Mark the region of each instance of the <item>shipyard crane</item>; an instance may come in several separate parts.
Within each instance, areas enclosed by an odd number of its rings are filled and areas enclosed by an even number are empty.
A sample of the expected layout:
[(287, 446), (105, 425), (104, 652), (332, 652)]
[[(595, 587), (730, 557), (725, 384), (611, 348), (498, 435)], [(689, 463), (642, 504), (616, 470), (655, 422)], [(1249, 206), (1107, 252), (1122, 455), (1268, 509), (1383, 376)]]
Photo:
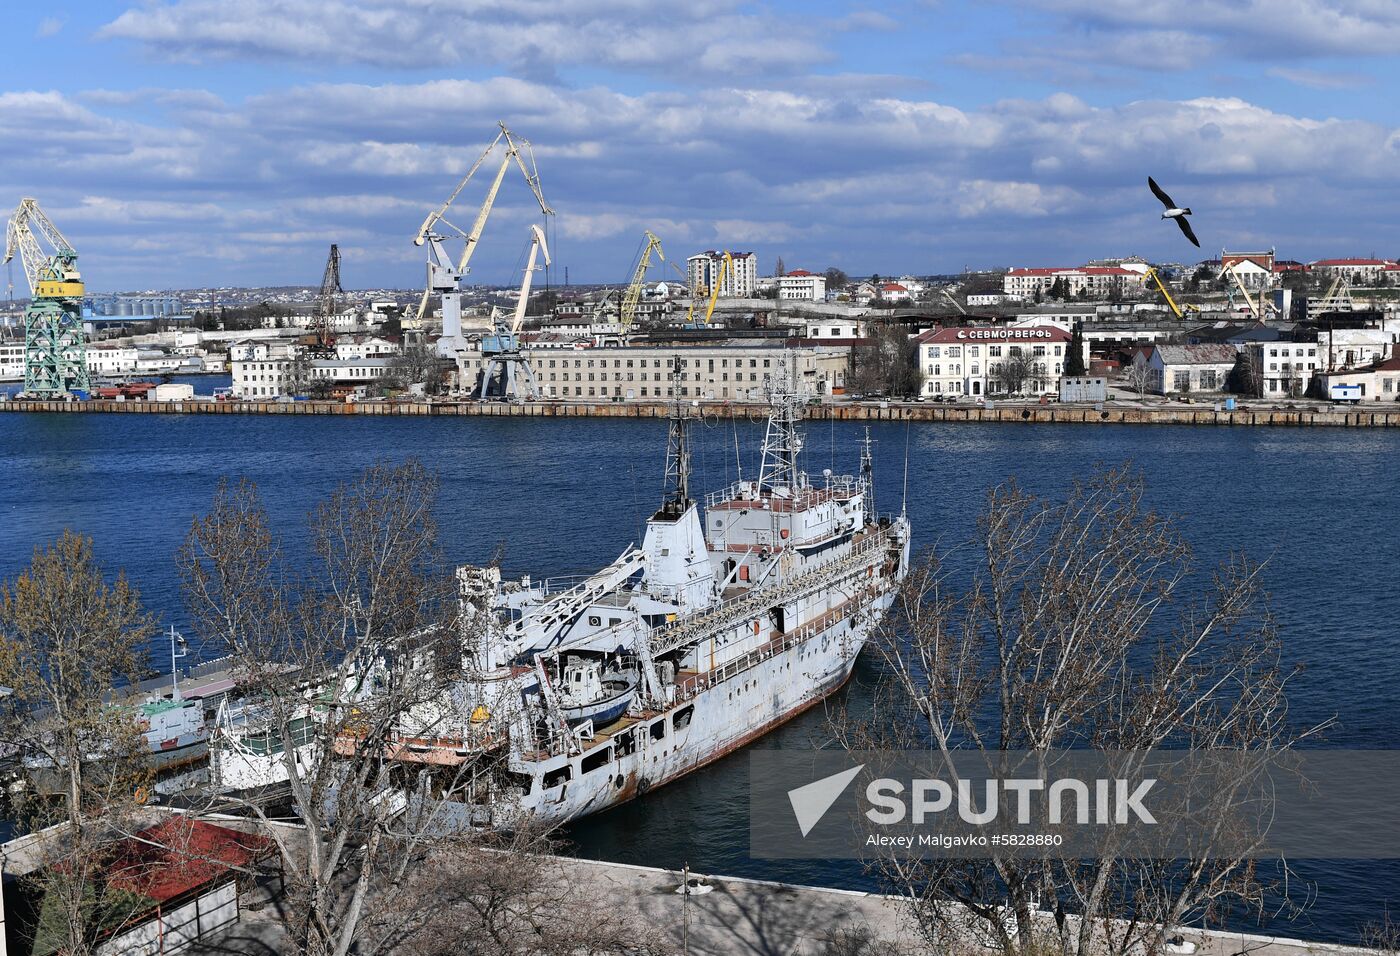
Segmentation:
[(1237, 269), (1238, 262), (1232, 261), (1225, 269), (1232, 277), (1251, 314), (1257, 321), (1264, 321), (1265, 317), (1263, 313), (1262, 290), (1258, 305), (1250, 295)]
[(9, 263), (18, 251), (30, 291), (30, 302), (25, 312), (25, 396), (51, 398), (71, 393), (85, 393), (91, 386), (86, 361), (86, 346), (82, 317), (84, 285), (76, 265), (78, 253), (40, 208), (37, 199), (23, 198), (7, 224), (4, 263)]
[(660, 239), (650, 231), (646, 229), (645, 234), (646, 243), (639, 258), (631, 280), (622, 299), (620, 314), (621, 335), (626, 336), (630, 331), (640, 299), (645, 275), (651, 264), (651, 258), (653, 251), (662, 262), (666, 261)]
[[(427, 216), (414, 239), (415, 246), (428, 246), (427, 283), (416, 314), (420, 323), (425, 317), (429, 297), (436, 292), (442, 300), (443, 332), (438, 351), (450, 355), (463, 346), (461, 332), (460, 281), (470, 270), (470, 263), (509, 167), (513, 163), (518, 167), (545, 217), (554, 213), (543, 196), (531, 145), (527, 140), (517, 137), (501, 122), (499, 132), (444, 202)], [(496, 148), (503, 142), (505, 146), (504, 155), (471, 228), (464, 231), (446, 218), (453, 203)], [(446, 242), (453, 237), (444, 231), (449, 230), (465, 242), (460, 256), (454, 259), (447, 251)]]
[(314, 313), (312, 331), (316, 338), (316, 345), (324, 349), (328, 349), (335, 343), (331, 328), (332, 317), (338, 313), (337, 296), (343, 294), (340, 277), (340, 255), (337, 244), (331, 244)]
[(1174, 299), (1163, 282), (1155, 267), (1148, 267), (1146, 275), (1153, 280), (1176, 318), (1180, 320), (1185, 318), (1185, 311), (1199, 311), (1199, 308), (1188, 304), (1179, 305)]
[(691, 329), (703, 327), (708, 328), (713, 314), (715, 310), (720, 289), (727, 274), (731, 281), (735, 281), (735, 269), (731, 253), (727, 250), (722, 253), (721, 263), (718, 275), (712, 277), (711, 286), (708, 290), (708, 299), (702, 326), (694, 320), (696, 301), (693, 297), (687, 316), (685, 328)]
[(496, 315), (494, 335), (483, 337), (481, 347), (484, 360), (479, 387), (478, 398), (497, 398), (509, 401), (529, 401), (539, 397), (539, 387), (531, 366), (521, 350), (518, 337), (525, 317), (534, 274), (539, 256), (543, 255), (545, 267), (551, 264), (550, 255), (544, 232), (539, 225), (531, 224), (531, 244), (518, 298), (511, 322), (507, 327), (502, 316)]

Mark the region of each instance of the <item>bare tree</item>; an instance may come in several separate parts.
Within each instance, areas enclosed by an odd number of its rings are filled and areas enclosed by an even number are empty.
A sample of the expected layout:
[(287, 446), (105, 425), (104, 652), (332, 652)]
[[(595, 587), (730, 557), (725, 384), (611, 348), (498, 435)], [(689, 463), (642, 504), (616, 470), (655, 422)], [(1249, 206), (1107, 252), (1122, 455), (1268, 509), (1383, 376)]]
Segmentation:
[(1030, 356), (1021, 347), (1008, 347), (1008, 354), (992, 366), (992, 374), (1001, 391), (1010, 394), (1019, 394), (1024, 391), (1034, 372), (1033, 362)]
[(403, 350), (390, 362), (389, 382), (392, 386), (406, 389), (415, 384), (421, 384), (426, 395), (439, 395), (445, 391), (448, 376), (454, 367), (452, 362), (439, 356), (431, 346), (423, 343), (404, 344)]
[(674, 952), (659, 927), (647, 924), (622, 901), (600, 901), (588, 879), (580, 879), (579, 868), (590, 865), (558, 857), (548, 837), (523, 829), (490, 846), (478, 841), (455, 840), (431, 851), (407, 877), (408, 887), (396, 912), (377, 907), (369, 920), (383, 932), (387, 947), (418, 956), (459, 956), (464, 940), (471, 940), (472, 953), (482, 956), (657, 956)]
[[(933, 554), (916, 563), (878, 640), (885, 666), (876, 718), (837, 729), (853, 748), (929, 746), (950, 767), (956, 755), (1020, 751), (1043, 757), (1053, 750), (1080, 749), (1149, 756), (1165, 749), (1278, 757), (1301, 738), (1288, 722), (1286, 692), (1292, 673), (1280, 663), (1280, 642), (1261, 593), (1261, 565), (1237, 557), (1219, 566), (1203, 594), (1189, 595), (1194, 569), (1191, 551), (1171, 521), (1145, 508), (1141, 478), (1124, 471), (1107, 471), (1075, 484), (1064, 502), (1055, 504), (1028, 494), (1011, 481), (991, 490), (971, 549), (977, 569), (967, 587), (954, 590)], [(1119, 852), (1121, 835), (1108, 827), (1092, 856), (1024, 859), (994, 849), (982, 859), (914, 859), (888, 854), (871, 863), (898, 893), (911, 899), (918, 929), (932, 946), (945, 946), (972, 933), (1011, 956), (1053, 949), (1068, 956), (1159, 952), (1172, 927), (1260, 909), (1287, 889), (1261, 874), (1249, 857), (1260, 841), (1216, 824), (1214, 814), (1188, 859), (1139, 859)], [(1229, 806), (1256, 780), (1246, 772), (1226, 783), (1218, 798)]]
[(898, 323), (883, 321), (872, 321), (869, 333), (870, 343), (855, 346), (851, 353), (851, 384), (856, 392), (866, 394), (882, 394), (905, 397), (917, 395), (922, 387), (923, 377), (918, 365), (918, 348), (906, 327)]
[(105, 878), (117, 839), (135, 825), (150, 778), (145, 741), (135, 714), (113, 706), (114, 699), (143, 674), (146, 644), (154, 630), (153, 621), (142, 608), (138, 593), (121, 574), (110, 585), (95, 560), (91, 540), (67, 531), (52, 546), (36, 551), (28, 569), (0, 588), (0, 684), (9, 689), (0, 706), (0, 742), (21, 759), (28, 776), (27, 798), (19, 805), (16, 822), (23, 831), (34, 832), (53, 827), (42, 844), (41, 865), (26, 878), (31, 890), (43, 896), (43, 915), (35, 932), (72, 955), (92, 952), (105, 932), (119, 925), (135, 911), (131, 896), (112, 889)]
[(420, 464), (378, 465), (336, 490), (311, 516), (310, 562), (287, 564), (255, 489), (247, 483), (220, 486), (209, 514), (196, 520), (177, 558), (192, 618), (204, 641), (225, 646), (251, 701), (246, 719), (270, 755), (269, 772), (285, 782), (300, 831), (268, 826), (272, 813), (259, 793), (225, 793), (215, 805), (249, 814), (272, 837), (287, 890), (287, 930), (296, 952), (316, 955), (374, 951), (374, 928), (364, 919), (370, 904), (393, 913), (408, 887), (405, 876), (428, 844), (453, 836), (425, 796), (425, 765), (391, 759), (404, 749), (404, 727), (431, 737), (448, 682), (462, 663), (451, 576), (440, 570), (432, 512), (436, 483)]
[(1123, 369), (1123, 377), (1126, 382), (1138, 395), (1140, 399), (1144, 397), (1151, 385), (1152, 377), (1152, 371), (1147, 362), (1134, 360)]

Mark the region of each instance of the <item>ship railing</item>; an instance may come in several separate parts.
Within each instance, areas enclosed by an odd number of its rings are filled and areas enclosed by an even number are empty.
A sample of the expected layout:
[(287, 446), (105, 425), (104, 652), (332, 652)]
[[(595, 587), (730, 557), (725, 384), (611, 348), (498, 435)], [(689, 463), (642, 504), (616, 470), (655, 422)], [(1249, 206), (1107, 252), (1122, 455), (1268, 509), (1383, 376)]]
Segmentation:
[(682, 646), (694, 638), (697, 632), (718, 628), (765, 611), (771, 606), (811, 587), (814, 583), (869, 561), (871, 552), (880, 551), (887, 545), (887, 535), (881, 532), (869, 534), (854, 543), (851, 551), (839, 558), (822, 564), (797, 576), (790, 581), (774, 589), (765, 589), (736, 596), (697, 616), (682, 619), (651, 632), (651, 655), (655, 657)]
[[(818, 496), (817, 501), (832, 498), (849, 497), (865, 488), (865, 479), (849, 475), (830, 475), (824, 477), (824, 484), (820, 489), (806, 484), (794, 498), (799, 502), (812, 496)], [(746, 480), (732, 483), (727, 487), (709, 494), (704, 498), (706, 510), (711, 510), (727, 501), (752, 499), (755, 494), (755, 482)]]
[[(859, 609), (836, 616), (824, 614), (792, 631), (787, 632), (757, 648), (731, 660), (713, 670), (697, 674), (685, 683), (683, 692), (677, 694), (677, 700), (687, 700), (716, 685), (733, 678), (768, 659), (779, 655), (827, 630), (858, 611)], [(862, 600), (870, 596), (868, 590), (861, 593), (856, 600)]]
[(710, 493), (705, 496), (705, 506), (707, 510), (712, 508), (721, 503), (739, 498), (752, 490), (754, 483), (750, 481), (737, 481), (722, 489)]

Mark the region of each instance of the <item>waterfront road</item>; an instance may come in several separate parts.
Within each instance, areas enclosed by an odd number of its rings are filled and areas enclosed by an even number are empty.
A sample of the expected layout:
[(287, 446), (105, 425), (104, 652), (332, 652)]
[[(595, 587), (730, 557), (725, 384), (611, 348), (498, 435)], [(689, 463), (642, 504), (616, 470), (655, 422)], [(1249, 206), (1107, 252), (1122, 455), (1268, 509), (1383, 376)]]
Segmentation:
[[(683, 879), (678, 872), (639, 866), (570, 859), (563, 862), (572, 880), (595, 888), (597, 898), (633, 911), (649, 926), (656, 928), (677, 951), (704, 956), (826, 956), (837, 953), (860, 952), (878, 956), (935, 952), (913, 935), (903, 900), (875, 894), (724, 877), (703, 877), (711, 891), (686, 897), (676, 892)], [(190, 948), (190, 954), (269, 956), (285, 950), (276, 914), (277, 899), (252, 899), (239, 924)], [(1244, 934), (1182, 930), (1182, 936), (1196, 944), (1195, 956), (1339, 956), (1369, 952), (1358, 948)], [(980, 955), (993, 951), (969, 936), (965, 952)], [(849, 946), (854, 939), (867, 940), (865, 950)]]

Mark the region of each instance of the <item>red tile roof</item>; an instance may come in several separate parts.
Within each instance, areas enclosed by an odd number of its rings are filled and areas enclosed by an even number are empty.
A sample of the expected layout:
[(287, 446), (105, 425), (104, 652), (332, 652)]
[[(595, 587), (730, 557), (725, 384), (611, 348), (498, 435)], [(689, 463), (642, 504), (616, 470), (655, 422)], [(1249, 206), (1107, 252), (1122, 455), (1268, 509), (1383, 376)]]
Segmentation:
[(1007, 274), (1010, 276), (1051, 276), (1071, 271), (1071, 269), (1055, 267), (1046, 268), (1042, 267), (1034, 268), (1014, 268), (1009, 270)]
[(1391, 264), (1386, 260), (1367, 258), (1339, 258), (1318, 260), (1311, 264), (1315, 267), (1356, 266), (1385, 266)]
[(883, 283), (880, 290), (887, 292), (898, 291), (908, 292), (906, 287), (898, 283)]
[(163, 902), (175, 898), (229, 874), (236, 868), (247, 866), (272, 847), (272, 839), (178, 816), (146, 829), (121, 843), (109, 871), (109, 884)]
[(798, 269), (784, 274), (788, 277), (810, 277), (816, 274), (806, 270)]

